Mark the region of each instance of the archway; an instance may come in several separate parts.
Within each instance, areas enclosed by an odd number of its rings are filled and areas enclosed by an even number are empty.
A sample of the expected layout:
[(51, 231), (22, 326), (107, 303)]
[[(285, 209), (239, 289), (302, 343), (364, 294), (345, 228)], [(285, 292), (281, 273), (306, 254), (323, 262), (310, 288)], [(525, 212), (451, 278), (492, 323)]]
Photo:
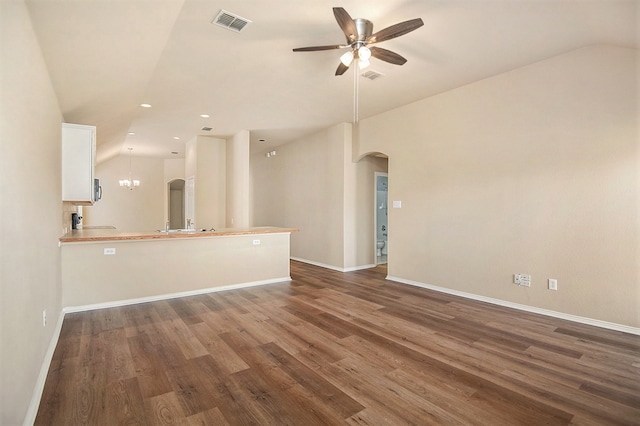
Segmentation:
[(176, 179), (168, 183), (169, 196), (168, 199), (168, 207), (169, 229), (185, 229), (185, 181), (182, 179)]

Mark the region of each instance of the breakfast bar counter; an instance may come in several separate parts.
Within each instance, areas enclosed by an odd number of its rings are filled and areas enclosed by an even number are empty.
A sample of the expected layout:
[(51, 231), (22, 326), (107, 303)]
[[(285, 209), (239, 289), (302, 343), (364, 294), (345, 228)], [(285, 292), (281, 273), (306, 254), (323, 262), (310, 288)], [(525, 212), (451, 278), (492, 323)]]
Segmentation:
[(290, 228), (266, 227), (249, 228), (230, 228), (213, 231), (174, 231), (124, 232), (106, 228), (75, 230), (60, 238), (62, 287), (62, 302), (66, 312), (115, 306), (198, 294), (235, 288), (290, 281), (290, 234), (298, 230)]
[(251, 235), (277, 233), (288, 233), (299, 231), (293, 228), (265, 227), (235, 228), (224, 228), (216, 230), (180, 230), (158, 231), (128, 232), (123, 232), (111, 227), (94, 228), (73, 230), (60, 238), (61, 243), (78, 242), (105, 241), (147, 240), (154, 239), (208, 237), (236, 235)]

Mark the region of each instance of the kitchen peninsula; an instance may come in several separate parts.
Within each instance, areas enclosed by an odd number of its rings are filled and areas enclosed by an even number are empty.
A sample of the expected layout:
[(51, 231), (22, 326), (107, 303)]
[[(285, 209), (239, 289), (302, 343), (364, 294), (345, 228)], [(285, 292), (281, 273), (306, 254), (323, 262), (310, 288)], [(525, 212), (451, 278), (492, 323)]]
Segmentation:
[(75, 230), (60, 238), (62, 286), (62, 304), (67, 311), (91, 309), (204, 293), (211, 291), (286, 281), (290, 280), (290, 234), (297, 229), (270, 227), (231, 228), (214, 231), (146, 232), (121, 232), (114, 229), (97, 229)]

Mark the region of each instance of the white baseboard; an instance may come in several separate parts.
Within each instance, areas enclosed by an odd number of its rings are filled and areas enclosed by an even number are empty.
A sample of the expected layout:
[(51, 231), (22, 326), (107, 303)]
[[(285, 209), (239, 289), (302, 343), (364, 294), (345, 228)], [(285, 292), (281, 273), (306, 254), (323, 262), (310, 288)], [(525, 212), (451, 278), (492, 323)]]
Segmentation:
[(344, 272), (349, 272), (367, 269), (373, 268), (378, 265), (374, 264), (369, 264), (367, 265), (362, 265), (353, 267), (345, 268), (344, 267)]
[(63, 308), (64, 313), (70, 313), (115, 307), (151, 302), (170, 299), (204, 294), (229, 290), (245, 288), (284, 282), (291, 281), (291, 276), (286, 277), (243, 283), (229, 285), (189, 291), (174, 293), (131, 299), (100, 303), (96, 304), (67, 307)]
[(386, 279), (397, 282), (453, 295), (506, 307), (543, 315), (594, 326), (636, 335), (640, 335), (640, 328), (633, 327), (574, 315), (515, 303), (483, 296), (473, 294), (441, 287), (387, 275)]
[(366, 269), (372, 268), (376, 266), (375, 264), (371, 264), (352, 267), (347, 268), (343, 268), (335, 266), (309, 260), (295, 257), (291, 257), (291, 260), (297, 261), (333, 270), (340, 272), (349, 272)]
[(35, 421), (44, 389), (47, 377), (52, 360), (59, 338), (65, 314), (63, 309), (59, 315), (46, 353), (35, 385), (33, 394), (22, 426), (32, 426)]

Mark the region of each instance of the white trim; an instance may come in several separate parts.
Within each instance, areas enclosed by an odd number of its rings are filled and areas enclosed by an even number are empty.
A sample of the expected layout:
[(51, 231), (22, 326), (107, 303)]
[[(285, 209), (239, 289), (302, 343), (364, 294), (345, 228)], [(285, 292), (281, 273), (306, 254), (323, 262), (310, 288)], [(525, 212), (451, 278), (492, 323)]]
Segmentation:
[(198, 295), (223, 291), (279, 283), (291, 281), (291, 276), (279, 278), (245, 283), (234, 284), (223, 286), (182, 292), (158, 295), (146, 297), (108, 302), (88, 305), (67, 307), (63, 308), (63, 313), (70, 313), (87, 311), (91, 310), (116, 307), (157, 301)]
[[(378, 198), (377, 181), (378, 177), (388, 177), (388, 173), (382, 172), (374, 172), (374, 214), (373, 212), (374, 220), (374, 228), (373, 232), (374, 240), (373, 249), (374, 259), (376, 259), (376, 266), (378, 265), (377, 260), (377, 236), (378, 222), (377, 218), (378, 202)], [(388, 256), (388, 230), (389, 212), (388, 205), (389, 197), (388, 186), (387, 189), (387, 239), (385, 242), (387, 253), (386, 255)], [(388, 263), (386, 262), (380, 263), (381, 264)]]
[(375, 264), (371, 264), (352, 267), (347, 268), (343, 268), (335, 266), (309, 260), (295, 257), (291, 257), (290, 259), (296, 261), (309, 264), (320, 267), (333, 270), (340, 272), (351, 272), (366, 269), (372, 268), (376, 266)]
[(377, 266), (376, 264), (366, 264), (368, 265), (363, 265), (352, 267), (347, 268), (343, 268), (343, 272), (350, 272), (367, 269), (373, 268)]
[(44, 389), (47, 377), (53, 357), (60, 335), (65, 313), (64, 310), (61, 310), (56, 324), (46, 353), (36, 382), (34, 387), (34, 391), (24, 420), (23, 425), (28, 426), (33, 425), (35, 421)]
[(492, 298), (464, 292), (409, 280), (388, 275), (386, 279), (392, 281), (432, 290), (461, 297), (484, 302), (515, 309), (557, 318), (584, 324), (627, 333), (636, 335), (640, 335), (640, 328), (633, 327), (621, 324), (613, 323), (585, 317), (529, 306)]

